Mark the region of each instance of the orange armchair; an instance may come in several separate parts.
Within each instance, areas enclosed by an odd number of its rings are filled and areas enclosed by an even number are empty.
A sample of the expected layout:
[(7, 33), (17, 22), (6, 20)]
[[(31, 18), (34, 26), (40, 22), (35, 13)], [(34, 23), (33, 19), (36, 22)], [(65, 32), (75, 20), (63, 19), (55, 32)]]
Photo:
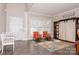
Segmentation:
[(51, 37), (50, 36), (48, 32), (46, 31), (44, 31), (43, 34), (43, 38), (47, 39), (45, 40), (50, 40)]
[(36, 42), (40, 42), (41, 40), (41, 34), (40, 36), (39, 32), (33, 32), (33, 38)]

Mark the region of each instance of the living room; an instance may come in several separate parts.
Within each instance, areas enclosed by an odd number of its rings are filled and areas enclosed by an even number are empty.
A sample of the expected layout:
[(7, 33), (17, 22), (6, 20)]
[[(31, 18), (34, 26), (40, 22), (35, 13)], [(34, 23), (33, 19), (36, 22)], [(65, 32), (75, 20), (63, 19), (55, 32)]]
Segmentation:
[(78, 24), (79, 20), (78, 22), (79, 12), (79, 4), (77, 3), (0, 3), (0, 33), (1, 37), (0, 42), (0, 54), (3, 55), (75, 55), (79, 53), (79, 51), (78, 49), (76, 53), (77, 46), (75, 46), (75, 43), (78, 42), (79, 39), (78, 38), (79, 34), (78, 36), (78, 29), (79, 25)]

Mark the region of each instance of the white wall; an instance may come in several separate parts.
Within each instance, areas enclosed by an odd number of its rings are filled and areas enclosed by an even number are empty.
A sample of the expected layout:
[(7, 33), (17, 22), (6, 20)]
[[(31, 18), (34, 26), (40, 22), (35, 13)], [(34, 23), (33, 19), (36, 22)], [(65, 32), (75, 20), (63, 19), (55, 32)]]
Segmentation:
[(5, 4), (1, 4), (0, 2), (0, 32), (5, 32), (5, 27), (6, 29), (5, 23), (6, 19), (5, 18), (6, 14), (5, 16)]
[(25, 40), (29, 40), (29, 17), (27, 16), (29, 16), (28, 12), (25, 12), (25, 30), (27, 39)]
[[(7, 20), (6, 25), (7, 28), (6, 29), (7, 33), (9, 30), (9, 22), (11, 17), (16, 17), (21, 18), (24, 22), (25, 18), (25, 12), (24, 14), (25, 10), (25, 4), (21, 3), (17, 4), (18, 3), (12, 3), (10, 4), (11, 3), (7, 4), (6, 11), (7, 11), (6, 18), (6, 22)], [(23, 26), (24, 26), (24, 25), (23, 24)]]
[[(23, 35), (22, 32), (25, 31), (25, 4), (24, 3), (19, 3), (18, 5), (17, 3), (9, 3), (9, 4), (7, 4), (7, 6), (6, 6), (6, 32), (16, 32), (16, 30), (18, 31), (18, 35), (20, 35), (19, 37)], [(17, 40), (23, 40), (23, 39), (17, 39)], [(11, 24), (11, 21), (14, 21), (14, 23), (12, 22)], [(12, 23), (14, 24), (13, 26)], [(16, 28), (15, 26), (17, 26)], [(15, 25), (15, 24), (17, 24)], [(15, 30), (15, 29), (17, 29)], [(20, 22), (19, 22), (20, 21)], [(15, 29), (14, 29), (15, 28)], [(20, 34), (21, 34), (21, 35)]]
[[(47, 30), (49, 33), (51, 33), (51, 36), (53, 37), (53, 33), (52, 32), (53, 32), (53, 29), (52, 29), (53, 27), (52, 27), (52, 18), (48, 16), (45, 16), (45, 15), (39, 15), (39, 13), (35, 14), (34, 13), (29, 13), (29, 37), (30, 37), (30, 40), (32, 38), (32, 33), (34, 29), (34, 31), (39, 31), (42, 34), (42, 31)], [(52, 27), (52, 28), (51, 27)], [(35, 29), (36, 28), (36, 29)]]

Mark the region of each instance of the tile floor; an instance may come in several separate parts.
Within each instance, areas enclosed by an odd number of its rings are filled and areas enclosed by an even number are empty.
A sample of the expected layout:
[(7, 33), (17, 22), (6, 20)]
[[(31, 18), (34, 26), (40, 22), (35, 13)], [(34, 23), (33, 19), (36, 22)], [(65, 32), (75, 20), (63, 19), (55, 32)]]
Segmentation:
[[(19, 40), (15, 41), (15, 51), (13, 53), (12, 48), (12, 46), (6, 46), (4, 50), (4, 53), (1, 55), (75, 55), (76, 54), (76, 50), (74, 45), (66, 48), (61, 49), (51, 52), (44, 48), (33, 47), (33, 44), (31, 40), (25, 41), (24, 41)], [(61, 41), (60, 44), (63, 43), (65, 43), (65, 45), (68, 44), (73, 44), (71, 43)]]

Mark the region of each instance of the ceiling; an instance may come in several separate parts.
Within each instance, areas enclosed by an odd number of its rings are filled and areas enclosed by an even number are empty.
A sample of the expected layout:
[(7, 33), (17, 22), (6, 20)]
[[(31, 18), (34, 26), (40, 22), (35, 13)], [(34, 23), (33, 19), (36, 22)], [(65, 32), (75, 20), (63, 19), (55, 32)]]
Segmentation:
[(79, 3), (34, 3), (32, 4), (28, 4), (28, 6), (31, 6), (29, 10), (31, 12), (36, 12), (50, 15), (53, 15), (63, 12), (73, 9), (79, 7)]

